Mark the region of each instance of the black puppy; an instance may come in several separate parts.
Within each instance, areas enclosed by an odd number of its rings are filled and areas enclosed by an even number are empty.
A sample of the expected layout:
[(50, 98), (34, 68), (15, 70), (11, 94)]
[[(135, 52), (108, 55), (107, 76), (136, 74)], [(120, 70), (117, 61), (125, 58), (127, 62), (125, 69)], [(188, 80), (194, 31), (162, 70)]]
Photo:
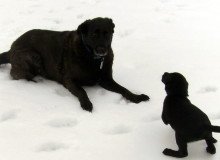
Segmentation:
[(113, 53), (111, 45), (114, 29), (114, 24), (110, 18), (96, 18), (91, 20), (87, 20), (83, 23), (79, 25), (77, 31), (66, 31), (62, 32), (43, 30), (32, 30), (27, 32), (18, 38), (12, 45), (10, 50), (1, 54), (0, 57), (0, 64), (11, 63), (12, 68), (10, 73), (14, 80), (23, 79), (32, 80), (35, 76), (40, 75), (46, 78), (57, 81), (62, 84), (74, 95), (78, 98), (82, 108), (88, 111), (92, 111), (93, 107), (85, 91), (81, 86), (89, 85), (89, 86), (97, 84), (108, 90), (119, 93), (132, 102), (137, 103), (149, 100), (148, 96), (143, 94), (139, 95), (134, 94), (118, 84), (114, 81), (112, 75)]
[(205, 113), (191, 103), (189, 99), (187, 98), (188, 94), (188, 83), (183, 75), (179, 73), (164, 73), (162, 77), (162, 81), (165, 85), (165, 89), (167, 94), (166, 98), (165, 98), (163, 106), (162, 119), (165, 124), (170, 124), (175, 131), (176, 142), (180, 150), (176, 151), (167, 148), (162, 152), (166, 155), (180, 158), (185, 157), (188, 155), (187, 147), (187, 143), (190, 142), (204, 139), (206, 142), (208, 147), (205, 149), (211, 154), (215, 154), (216, 150), (214, 145), (217, 141), (212, 137), (212, 132), (220, 132), (220, 126), (212, 126), (209, 119)]

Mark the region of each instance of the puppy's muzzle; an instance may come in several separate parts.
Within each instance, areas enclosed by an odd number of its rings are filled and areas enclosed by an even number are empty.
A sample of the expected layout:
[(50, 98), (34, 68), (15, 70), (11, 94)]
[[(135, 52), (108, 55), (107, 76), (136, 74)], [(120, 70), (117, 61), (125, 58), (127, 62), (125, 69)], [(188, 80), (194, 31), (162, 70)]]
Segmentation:
[(162, 77), (162, 82), (165, 83), (169, 82), (170, 80), (170, 78), (169, 73), (165, 72)]

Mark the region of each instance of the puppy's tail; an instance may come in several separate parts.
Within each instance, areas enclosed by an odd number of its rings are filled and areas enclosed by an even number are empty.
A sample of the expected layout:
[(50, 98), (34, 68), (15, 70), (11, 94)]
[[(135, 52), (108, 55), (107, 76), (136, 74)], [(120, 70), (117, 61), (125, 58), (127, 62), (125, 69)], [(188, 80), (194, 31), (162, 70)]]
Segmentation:
[(10, 62), (9, 50), (8, 52), (4, 52), (0, 54), (0, 65), (3, 64), (11, 63)]
[(216, 126), (210, 125), (212, 126), (208, 126), (208, 130), (213, 132), (217, 132), (220, 133), (220, 126)]

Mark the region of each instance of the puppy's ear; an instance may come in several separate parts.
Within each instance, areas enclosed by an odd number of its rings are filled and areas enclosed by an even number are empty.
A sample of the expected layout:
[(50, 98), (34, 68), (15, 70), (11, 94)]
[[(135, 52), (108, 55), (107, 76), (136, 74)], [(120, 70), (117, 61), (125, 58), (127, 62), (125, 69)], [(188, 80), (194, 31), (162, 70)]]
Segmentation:
[(80, 34), (87, 34), (88, 32), (88, 28), (91, 21), (92, 20), (86, 20), (86, 21), (79, 25), (77, 29), (77, 33)]
[(115, 24), (114, 24), (112, 19), (108, 18), (107, 18), (109, 22), (112, 29), (113, 34), (114, 32)]

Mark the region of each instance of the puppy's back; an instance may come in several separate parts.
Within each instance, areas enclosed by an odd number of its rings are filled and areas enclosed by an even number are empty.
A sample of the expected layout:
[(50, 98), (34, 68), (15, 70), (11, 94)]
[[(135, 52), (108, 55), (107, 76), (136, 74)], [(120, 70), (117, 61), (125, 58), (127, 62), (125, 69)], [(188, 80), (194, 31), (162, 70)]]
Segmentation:
[(191, 103), (188, 98), (184, 97), (171, 97), (167, 96), (164, 102), (164, 105), (167, 109), (168, 115), (170, 120), (170, 124), (173, 129), (179, 132), (184, 133), (196, 133), (206, 126), (211, 124), (206, 114), (203, 112), (198, 108)]

